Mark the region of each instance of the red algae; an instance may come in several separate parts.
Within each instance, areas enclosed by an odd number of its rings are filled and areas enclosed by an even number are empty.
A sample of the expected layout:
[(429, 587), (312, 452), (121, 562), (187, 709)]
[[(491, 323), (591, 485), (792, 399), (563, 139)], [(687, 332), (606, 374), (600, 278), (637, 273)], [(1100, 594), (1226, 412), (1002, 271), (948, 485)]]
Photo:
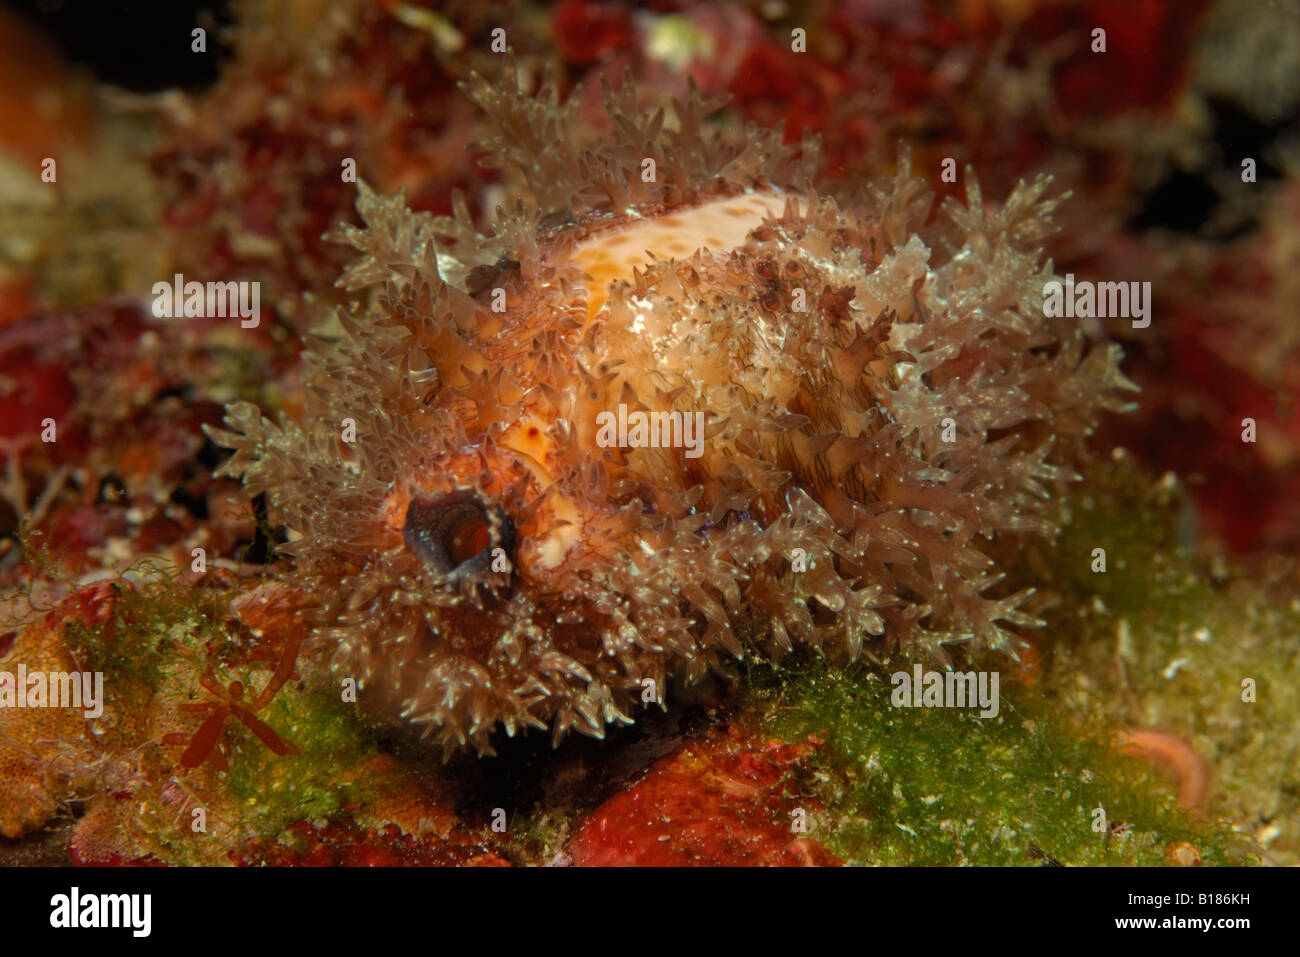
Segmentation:
[(810, 835), (819, 806), (799, 791), (799, 772), (818, 744), (815, 738), (799, 744), (756, 740), (735, 730), (691, 742), (656, 763), (641, 780), (605, 803), (580, 823), (566, 849), (574, 865), (585, 866), (824, 866), (840, 863)]

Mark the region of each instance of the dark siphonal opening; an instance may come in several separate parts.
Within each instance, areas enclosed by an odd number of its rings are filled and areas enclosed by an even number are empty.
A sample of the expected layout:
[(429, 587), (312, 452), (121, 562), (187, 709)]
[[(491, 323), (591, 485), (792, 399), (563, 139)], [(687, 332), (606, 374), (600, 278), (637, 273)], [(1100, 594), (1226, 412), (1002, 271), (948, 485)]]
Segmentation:
[(464, 521), (453, 535), (449, 549), (451, 560), (458, 565), (472, 559), (489, 547), (491, 539), (489, 523), (485, 514), (475, 514)]
[(471, 490), (463, 490), (433, 498), (414, 498), (408, 506), (403, 531), (406, 547), (438, 575), (454, 578), (478, 579), (490, 574), (494, 551), (501, 547), (509, 557), (513, 544), (513, 528), (504, 509)]

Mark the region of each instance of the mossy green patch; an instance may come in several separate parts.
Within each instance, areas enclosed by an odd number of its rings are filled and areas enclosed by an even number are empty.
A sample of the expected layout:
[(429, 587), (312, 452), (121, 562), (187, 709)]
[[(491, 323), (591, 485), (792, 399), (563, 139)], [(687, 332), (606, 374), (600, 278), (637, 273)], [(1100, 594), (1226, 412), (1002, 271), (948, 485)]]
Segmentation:
[(1111, 633), (1117, 620), (1128, 619), (1167, 629), (1204, 615), (1218, 600), (1220, 585), (1194, 551), (1194, 510), (1182, 486), (1170, 476), (1157, 482), (1141, 474), (1125, 454), (1117, 452), (1111, 460), (1086, 469), (1083, 482), (1067, 502), (1068, 518), (1052, 541), (1017, 540), (1012, 555), (1004, 559), (1012, 580), (1033, 585), (1055, 602), (1041, 613), (1049, 625), (1035, 640), (1084, 642), (1094, 640), (1099, 632)]
[(24, 552), (37, 574), (62, 583), (70, 594), (82, 595), (84, 614), (66, 614), (63, 623), (63, 640), (82, 668), (104, 673), (107, 693), (153, 691), (159, 687), (180, 658), (191, 658), (205, 647), (229, 642), (229, 594), (197, 587), (183, 579), (177, 569), (149, 558), (139, 559), (108, 584), (109, 593), (91, 597), (59, 565), (46, 548), (41, 531), (24, 529), (20, 538)]
[[(1160, 864), (1171, 841), (1195, 844), (1205, 863), (1252, 861), (1291, 863), (1300, 858), (1300, 645), (1300, 606), (1197, 550), (1193, 511), (1183, 488), (1171, 476), (1155, 482), (1119, 453), (1087, 470), (1083, 484), (1061, 506), (1070, 517), (1054, 540), (1000, 543), (998, 557), (1018, 586), (1033, 585), (1048, 602), (1036, 611), (1047, 626), (1025, 632), (1047, 665), (1036, 685), (1003, 684), (1001, 716), (982, 720), (969, 710), (891, 708), (889, 673), (912, 665), (832, 667), (828, 664), (753, 673), (750, 693), (783, 737), (821, 733), (827, 744), (817, 795), (828, 807), (829, 844), (848, 860), (867, 863), (1032, 863), (1050, 858), (1066, 864)], [(1193, 820), (1175, 806), (1168, 781), (1139, 761), (1118, 755), (1110, 744), (1117, 729), (1158, 728), (1185, 740), (1214, 769), (1204, 823)], [(1106, 812), (1106, 832), (1092, 830), (1097, 808)], [(1099, 570), (1097, 548), (1105, 551), (1105, 571)]]
[(234, 718), (227, 722), (230, 769), (221, 779), (227, 795), (242, 810), (241, 827), (262, 837), (273, 837), (296, 820), (328, 818), (350, 805), (362, 803), (373, 796), (372, 782), (359, 772), (376, 747), (366, 727), (357, 721), (350, 707), (319, 689), (301, 690), (287, 685), (258, 716), (287, 741), (294, 745), (300, 753), (278, 756)]
[[(1195, 549), (1194, 511), (1182, 486), (1170, 476), (1155, 483), (1140, 474), (1127, 457), (1120, 455), (1092, 469), (1072, 506), (1073, 519), (1054, 543), (1024, 561), (1041, 569), (1041, 586), (1060, 600), (1043, 615), (1049, 624), (1037, 638), (1051, 661), (1045, 684), (1072, 706), (1099, 708), (1115, 726), (1159, 728), (1185, 739), (1213, 768), (1213, 789), (1207, 812), (1232, 821), (1241, 847), (1271, 863), (1300, 863), (1300, 644), (1300, 609), (1292, 588), (1231, 567), (1221, 558)], [(1106, 572), (1092, 573), (1088, 559), (1096, 546), (1107, 549)]]
[(890, 667), (856, 664), (842, 669), (823, 662), (794, 672), (758, 669), (745, 690), (763, 720), (763, 730), (793, 741), (815, 734), (824, 740), (813, 783), (814, 796), (824, 807), (822, 840), (848, 863), (883, 865), (1022, 865), (1043, 863), (1165, 865), (1165, 848), (1173, 841), (1190, 841), (1209, 865), (1227, 863), (1228, 836), (1221, 826), (1194, 821), (1177, 808), (1166, 784), (1141, 763), (1115, 753), (1102, 726), (1084, 716), (1067, 716), (1032, 694), (1012, 703), (1004, 689), (997, 718), (980, 718), (972, 709), (892, 707)]
[(210, 642), (226, 642), (228, 633), (224, 623), (229, 597), (196, 589), (165, 570), (147, 563), (140, 563), (129, 573), (129, 580), (115, 586), (108, 620), (91, 624), (71, 618), (65, 625), (65, 640), (74, 651), (84, 652), (94, 669), (105, 673), (108, 686), (121, 688), (134, 681), (154, 690), (163, 682), (164, 673), (177, 656), (195, 653)]
[[(227, 589), (211, 590), (189, 583), (177, 571), (145, 560), (124, 571), (109, 594), (96, 599), (88, 622), (68, 615), (63, 638), (84, 667), (103, 672), (108, 700), (120, 714), (145, 717), (159, 700), (210, 704), (214, 710), (221, 702), (199, 682), (205, 670), (211, 667), (216, 685), (226, 689), (236, 679), (244, 685), (244, 703), (253, 701), (271, 678), (276, 660), (266, 661), (258, 640), (240, 627), (229, 605), (236, 592)], [(273, 838), (294, 821), (329, 817), (372, 796), (371, 783), (359, 772), (376, 747), (368, 728), (356, 719), (353, 709), (327, 688), (308, 688), (289, 683), (255, 716), (298, 750), (297, 754), (277, 755), (233, 714), (227, 715), (218, 740), (230, 767), (218, 777), (217, 795), (192, 795), (192, 807), (202, 807), (213, 817), (229, 816), (227, 824), (238, 838)], [(150, 831), (175, 862), (197, 863), (203, 859), (186, 816), (150, 808)], [(46, 574), (58, 574), (34, 534), (27, 552)], [(176, 759), (181, 745), (161, 747)], [(264, 660), (249, 664), (259, 650)], [(187, 787), (181, 774), (177, 787)], [(213, 712), (198, 715), (199, 723)]]

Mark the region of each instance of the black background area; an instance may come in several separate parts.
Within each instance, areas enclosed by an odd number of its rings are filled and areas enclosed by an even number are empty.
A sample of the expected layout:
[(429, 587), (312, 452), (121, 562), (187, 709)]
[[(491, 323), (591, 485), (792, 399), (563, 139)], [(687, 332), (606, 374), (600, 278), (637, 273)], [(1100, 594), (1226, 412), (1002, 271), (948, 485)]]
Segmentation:
[[(73, 64), (90, 69), (102, 81), (140, 94), (173, 88), (198, 89), (215, 83), (221, 62), (228, 53), (222, 42), (222, 29), (232, 22), (227, 0), (2, 0), (0, 7), (19, 15), (56, 44)], [(201, 26), (207, 30), (206, 53), (192, 53), (192, 29)]]

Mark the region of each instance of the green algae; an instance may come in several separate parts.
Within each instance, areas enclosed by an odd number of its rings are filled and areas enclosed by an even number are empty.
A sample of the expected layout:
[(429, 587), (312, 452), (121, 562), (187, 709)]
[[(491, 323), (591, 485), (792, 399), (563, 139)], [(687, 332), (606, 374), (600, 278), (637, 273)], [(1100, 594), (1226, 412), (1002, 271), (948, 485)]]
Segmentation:
[(351, 708), (333, 696), (311, 690), (302, 691), (286, 686), (258, 716), (298, 749), (300, 753), (278, 756), (232, 718), (227, 725), (239, 729), (228, 736), (230, 770), (223, 775), (222, 784), (230, 800), (241, 809), (241, 828), (265, 838), (273, 838), (294, 821), (327, 819), (374, 797), (373, 782), (359, 771), (376, 749), (367, 729), (356, 720)]
[(94, 669), (104, 672), (110, 695), (139, 684), (152, 691), (164, 685), (178, 657), (197, 654), (207, 643), (229, 640), (222, 621), (228, 598), (194, 589), (155, 566), (149, 566), (144, 578), (123, 586), (113, 585), (113, 602), (109, 618), (105, 622), (90, 624), (73, 618), (65, 624), (64, 640), (71, 649), (85, 653)]
[[(836, 668), (825, 662), (784, 669), (753, 669), (745, 693), (767, 730), (792, 739), (817, 733), (822, 739), (812, 796), (822, 803), (823, 839), (849, 862), (881, 864), (1162, 864), (1171, 842), (1193, 843), (1205, 863), (1296, 863), (1300, 852), (1300, 603), (1197, 546), (1188, 496), (1173, 476), (1155, 482), (1120, 452), (1086, 470), (1084, 483), (1061, 506), (1067, 520), (1053, 541), (1001, 543), (1012, 582), (1036, 586), (1045, 627), (1026, 631), (1045, 667), (1036, 684), (1002, 684), (1002, 711), (997, 719), (981, 719), (969, 710), (892, 708), (889, 672), (911, 669), (912, 661)], [(1188, 742), (1213, 768), (1211, 795), (1198, 821), (1176, 806), (1168, 779), (1145, 764), (1116, 753), (1110, 742), (1120, 728), (1158, 728)], [(1105, 809), (1107, 832), (1093, 831), (1093, 811)], [(1105, 549), (1106, 571), (1094, 571), (1097, 548)]]
[[(148, 557), (139, 560), (104, 582), (108, 591), (92, 596), (61, 567), (44, 542), (41, 531), (24, 529), (19, 536), (20, 545), (34, 571), (33, 579), (44, 578), (60, 584), (68, 593), (81, 596), (83, 614), (66, 616), (62, 623), (64, 644), (82, 668), (103, 672), (110, 702), (115, 694), (142, 688), (150, 692), (160, 687), (177, 658), (212, 643), (228, 641), (226, 625), (230, 596), (188, 584), (173, 568)], [(29, 585), (27, 603), (32, 604)]]
[[(221, 738), (230, 768), (219, 775), (214, 792), (191, 789), (184, 774), (172, 780), (189, 797), (180, 814), (172, 814), (156, 805), (141, 807), (140, 831), (148, 833), (158, 855), (169, 863), (180, 866), (210, 864), (217, 860), (236, 859), (247, 842), (278, 841), (289, 826), (301, 820), (321, 821), (353, 810), (373, 795), (372, 782), (357, 772), (370, 752), (368, 737), (342, 705), (333, 706), (318, 696), (287, 687), (258, 716), (299, 749), (299, 754), (275, 755), (235, 718), (228, 718)], [(192, 812), (200, 807), (205, 813), (204, 829), (197, 833), (192, 827)]]
[[(227, 716), (219, 740), (230, 768), (219, 776), (218, 803), (237, 810), (238, 819), (230, 824), (242, 837), (273, 838), (294, 821), (327, 819), (374, 796), (369, 782), (358, 775), (358, 770), (376, 749), (369, 728), (357, 719), (353, 708), (325, 688), (303, 686), (290, 681), (255, 715), (298, 752), (278, 756), (234, 715)], [(272, 668), (247, 666), (248, 644), (233, 632), (222, 629), (207, 635), (200, 628), (187, 632), (189, 649), (206, 663), (214, 663), (214, 678), (223, 689), (236, 679), (245, 687), (244, 701), (254, 700), (271, 679)], [(158, 690), (187, 701), (219, 703), (198, 682), (198, 666), (172, 661), (174, 668)], [(213, 597), (213, 603), (229, 602), (230, 594)], [(188, 621), (193, 622), (197, 609), (192, 609)]]
[[(1084, 643), (1094, 641), (1099, 632), (1112, 632), (1117, 621), (1126, 619), (1166, 631), (1208, 614), (1221, 599), (1223, 572), (1194, 551), (1194, 507), (1172, 474), (1155, 483), (1140, 472), (1125, 453), (1117, 450), (1110, 461), (1093, 465), (1084, 472), (1084, 481), (1065, 504), (1065, 519), (1053, 541), (1016, 541), (1015, 558), (1006, 560), (1012, 579), (1031, 581), (1054, 603), (1042, 613), (1048, 628), (1033, 637), (1036, 643)], [(1105, 571), (1095, 571), (1099, 548), (1105, 560)]]
[[(1047, 587), (1060, 596), (1060, 604), (1046, 615), (1051, 654), (1047, 681), (1072, 707), (1094, 702), (1116, 726), (1158, 727), (1187, 740), (1214, 768), (1214, 785), (1208, 813), (1231, 820), (1240, 846), (1271, 864), (1300, 864), (1300, 609), (1293, 586), (1233, 568), (1219, 556), (1198, 552), (1187, 534), (1189, 506), (1184, 489), (1170, 477), (1154, 484), (1142, 477), (1123, 455), (1092, 470), (1074, 510), (1075, 520), (1058, 539)], [(1105, 547), (1111, 562), (1105, 574), (1091, 574), (1085, 557), (1095, 547)], [(1285, 578), (1287, 562), (1271, 578)]]
[(1194, 821), (1177, 808), (1167, 784), (1139, 762), (1115, 752), (1098, 722), (1067, 714), (1032, 692), (1002, 690), (1000, 715), (983, 719), (970, 709), (891, 707), (890, 667), (859, 663), (842, 669), (825, 662), (795, 672), (758, 670), (745, 691), (762, 716), (763, 730), (791, 741), (814, 735), (821, 739), (810, 796), (822, 806), (814, 834), (847, 863), (879, 865), (1031, 865), (1051, 861), (1072, 865), (1157, 865), (1166, 863), (1165, 849), (1172, 841), (1191, 841), (1207, 864), (1227, 863), (1227, 839), (1222, 826)]
[[(370, 728), (355, 717), (354, 708), (328, 689), (287, 683), (256, 716), (297, 749), (298, 754), (276, 755), (234, 715), (227, 716), (219, 739), (230, 769), (218, 775), (213, 793), (201, 793), (176, 764), (184, 746), (160, 744), (154, 737), (161, 731), (185, 731), (189, 726), (159, 729), (149, 716), (169, 711), (174, 704), (219, 703), (199, 680), (208, 667), (222, 689), (236, 679), (245, 686), (245, 701), (253, 700), (271, 678), (274, 664), (252, 663), (253, 642), (236, 622), (230, 603), (238, 592), (226, 588), (208, 589), (187, 581), (176, 569), (145, 558), (107, 582), (108, 592), (88, 600), (85, 619), (74, 615), (64, 618), (62, 638), (80, 667), (103, 672), (107, 707), (128, 720), (117, 723), (123, 738), (113, 746), (118, 755), (149, 744), (162, 777), (139, 795), (136, 825), (173, 864), (202, 863), (209, 858), (198, 844), (211, 838), (191, 830), (188, 818), (162, 806), (153, 791), (167, 779), (190, 796), (187, 808), (203, 807), (212, 820), (212, 836), (271, 839), (296, 820), (326, 818), (361, 805), (373, 794), (372, 782), (358, 771), (377, 749)], [(39, 532), (29, 532), (22, 544), (35, 570), (73, 590), (77, 587), (43, 546)]]

